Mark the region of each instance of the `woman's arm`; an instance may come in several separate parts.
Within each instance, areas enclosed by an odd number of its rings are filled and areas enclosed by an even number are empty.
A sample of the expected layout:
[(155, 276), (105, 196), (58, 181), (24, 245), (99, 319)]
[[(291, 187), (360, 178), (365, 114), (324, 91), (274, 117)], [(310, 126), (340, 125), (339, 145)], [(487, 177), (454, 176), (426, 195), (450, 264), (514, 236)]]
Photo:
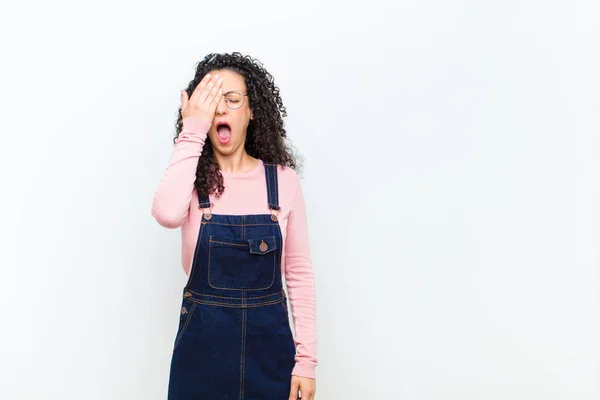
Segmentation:
[(182, 130), (176, 141), (170, 162), (155, 193), (152, 205), (152, 214), (159, 224), (168, 228), (176, 228), (182, 225), (188, 213), (193, 191), (198, 161), (210, 128), (210, 123), (197, 117), (185, 117), (182, 121)]
[(295, 358), (297, 362), (291, 374), (315, 379), (315, 368), (317, 363), (316, 312), (316, 298), (313, 273), (309, 245), (307, 223), (304, 198), (298, 178), (298, 185), (292, 209), (288, 218), (286, 242), (285, 247), (285, 279), (290, 302), (295, 331), (296, 354)]

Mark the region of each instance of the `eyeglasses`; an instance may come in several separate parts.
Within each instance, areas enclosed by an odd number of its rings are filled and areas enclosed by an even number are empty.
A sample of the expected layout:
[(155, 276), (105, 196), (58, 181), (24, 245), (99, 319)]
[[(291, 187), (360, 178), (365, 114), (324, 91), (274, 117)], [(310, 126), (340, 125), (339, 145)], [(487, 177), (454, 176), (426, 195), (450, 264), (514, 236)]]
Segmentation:
[(230, 91), (222, 95), (225, 97), (225, 102), (227, 106), (231, 109), (239, 109), (244, 103), (245, 97), (249, 96), (238, 91)]

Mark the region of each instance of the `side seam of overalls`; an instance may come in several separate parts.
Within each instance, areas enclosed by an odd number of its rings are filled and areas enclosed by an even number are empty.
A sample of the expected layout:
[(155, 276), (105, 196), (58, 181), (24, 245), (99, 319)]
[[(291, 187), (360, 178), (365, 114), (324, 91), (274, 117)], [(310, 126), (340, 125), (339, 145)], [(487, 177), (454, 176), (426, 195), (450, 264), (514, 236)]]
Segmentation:
[(277, 216), (280, 210), (278, 188), (277, 165), (264, 162), (268, 213), (243, 215), (211, 214), (211, 200), (206, 196), (199, 196), (199, 208), (204, 209), (189, 278), (184, 288), (178, 331), (174, 342), (169, 381), (169, 399), (271, 400), (285, 400), (289, 396), (291, 373), (294, 366), (295, 348), (287, 311), (287, 298), (282, 286), (281, 261), (283, 246), (282, 234)]

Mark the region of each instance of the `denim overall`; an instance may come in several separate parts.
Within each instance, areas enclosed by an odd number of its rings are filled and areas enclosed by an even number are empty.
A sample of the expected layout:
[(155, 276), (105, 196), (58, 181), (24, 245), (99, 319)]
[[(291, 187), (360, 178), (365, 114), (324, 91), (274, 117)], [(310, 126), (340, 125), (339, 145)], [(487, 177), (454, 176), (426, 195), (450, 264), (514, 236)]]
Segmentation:
[(288, 319), (287, 298), (282, 286), (281, 274), (282, 236), (277, 216), (280, 209), (278, 197), (277, 165), (264, 163), (270, 214), (234, 215), (211, 214), (209, 197), (199, 197), (199, 208), (204, 209), (190, 274), (184, 290), (178, 331), (175, 339), (171, 363), (168, 393), (168, 400), (191, 399), (216, 400), (285, 400), (289, 398), (291, 374), (295, 361), (295, 346)]

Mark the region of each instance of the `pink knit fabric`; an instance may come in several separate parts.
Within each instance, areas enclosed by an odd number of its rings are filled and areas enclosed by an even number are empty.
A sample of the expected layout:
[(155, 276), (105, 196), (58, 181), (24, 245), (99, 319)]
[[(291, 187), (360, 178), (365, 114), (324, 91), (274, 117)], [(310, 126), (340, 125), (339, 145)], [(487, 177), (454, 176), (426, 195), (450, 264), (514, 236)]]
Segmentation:
[[(315, 368), (317, 364), (316, 313), (316, 300), (312, 265), (310, 255), (304, 199), (298, 175), (293, 169), (279, 166), (278, 170), (279, 198), (281, 209), (278, 216), (283, 238), (282, 274), (285, 278), (290, 307), (295, 329), (296, 362), (292, 375), (315, 378)], [(175, 144), (171, 159), (154, 197), (152, 208), (152, 216), (163, 226), (169, 228), (181, 227), (182, 237), (182, 258), (184, 271), (189, 275), (203, 211), (198, 208), (198, 198), (194, 186), (197, 163), (209, 131), (210, 125), (196, 117), (185, 117), (182, 130)], [(249, 214), (269, 214), (263, 161), (259, 161), (257, 167), (249, 172), (233, 174), (223, 172), (225, 190), (219, 199), (210, 194), (210, 199), (214, 204), (212, 212), (216, 214), (242, 215)]]

